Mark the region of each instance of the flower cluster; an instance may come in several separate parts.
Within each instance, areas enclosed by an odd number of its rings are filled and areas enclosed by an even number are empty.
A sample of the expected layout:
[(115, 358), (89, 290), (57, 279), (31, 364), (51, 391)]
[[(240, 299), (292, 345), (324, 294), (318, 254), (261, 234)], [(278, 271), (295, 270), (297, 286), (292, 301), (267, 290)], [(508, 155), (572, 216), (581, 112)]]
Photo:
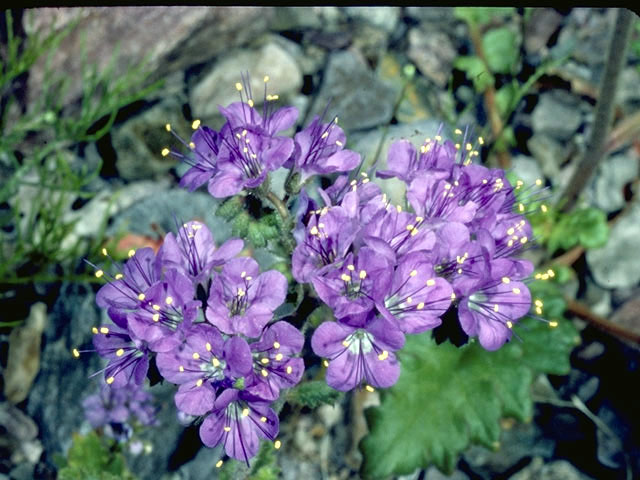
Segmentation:
[(320, 193), (325, 204), (321, 208), (308, 199), (301, 203), (296, 238), (298, 243), (292, 257), (292, 272), (297, 281), (311, 283), (319, 297), (332, 309), (337, 321), (322, 323), (312, 337), (312, 348), (317, 355), (326, 358), (328, 384), (339, 390), (349, 390), (364, 384), (367, 389), (392, 386), (399, 377), (400, 369), (394, 352), (402, 348), (406, 334), (416, 334), (440, 327), (445, 322), (456, 322), (468, 337), (476, 337), (486, 350), (496, 350), (512, 337), (512, 326), (532, 307), (530, 293), (523, 281), (533, 270), (532, 263), (514, 257), (527, 243), (531, 235), (530, 225), (522, 215), (524, 206), (517, 201), (516, 192), (523, 184), (512, 186), (502, 171), (471, 163), (477, 152), (465, 137), (461, 145), (445, 141), (439, 135), (426, 141), (418, 150), (406, 139), (391, 144), (388, 157), (388, 170), (378, 172), (378, 178), (397, 177), (405, 183), (408, 206), (393, 205), (365, 172), (349, 182), (347, 175), (339, 177), (331, 187)]
[[(278, 271), (260, 272), (257, 262), (249, 257), (237, 257), (244, 245), (241, 239), (231, 239), (217, 248), (208, 227), (199, 222), (193, 221), (184, 224), (176, 234), (168, 233), (157, 255), (150, 247), (128, 252), (130, 257), (119, 273), (109, 276), (101, 269), (96, 272), (97, 277), (110, 277), (97, 294), (97, 305), (106, 309), (113, 324), (94, 328), (94, 344), (98, 353), (109, 361), (104, 371), (107, 385), (115, 392), (137, 391), (147, 375), (150, 360), (154, 359), (162, 378), (179, 386), (175, 398), (176, 407), (185, 414), (202, 417), (200, 435), (204, 444), (211, 447), (222, 444), (230, 457), (246, 461), (257, 453), (260, 438), (275, 440), (279, 430), (278, 417), (269, 405), (279, 397), (280, 389), (292, 387), (301, 380), (304, 369), (303, 359), (297, 357), (304, 343), (303, 335), (293, 326), (283, 321), (272, 322), (274, 310), (284, 302), (288, 287), (286, 278)], [(110, 393), (114, 398), (127, 397), (127, 393)]]
[(136, 421), (143, 425), (148, 426), (156, 424), (155, 409), (152, 395), (139, 387), (133, 386), (129, 388), (114, 389), (103, 384), (98, 392), (87, 397), (83, 400), (82, 404), (86, 418), (93, 428), (104, 428), (107, 435), (117, 439), (127, 440), (131, 435), (132, 431), (131, 422)]

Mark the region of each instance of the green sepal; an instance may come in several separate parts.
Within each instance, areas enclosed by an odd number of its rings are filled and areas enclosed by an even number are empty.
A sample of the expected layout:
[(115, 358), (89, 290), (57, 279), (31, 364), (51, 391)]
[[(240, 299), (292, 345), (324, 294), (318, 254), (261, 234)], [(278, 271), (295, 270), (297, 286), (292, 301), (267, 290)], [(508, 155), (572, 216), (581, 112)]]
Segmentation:
[(325, 381), (308, 381), (300, 384), (288, 391), (286, 400), (290, 403), (311, 408), (316, 408), (324, 404), (333, 405), (340, 399), (343, 394), (327, 385)]

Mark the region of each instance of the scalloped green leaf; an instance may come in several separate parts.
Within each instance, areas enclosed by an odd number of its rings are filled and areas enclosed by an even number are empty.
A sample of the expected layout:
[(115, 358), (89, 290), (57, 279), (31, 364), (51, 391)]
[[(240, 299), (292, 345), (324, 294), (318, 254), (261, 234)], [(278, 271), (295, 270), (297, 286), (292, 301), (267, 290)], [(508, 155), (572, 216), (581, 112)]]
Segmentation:
[(496, 352), (487, 352), (474, 342), (460, 349), (447, 342), (437, 346), (427, 333), (408, 337), (404, 348), (398, 355), (402, 364), (401, 377), (395, 386), (383, 392), (381, 405), (365, 410), (370, 432), (360, 444), (364, 457), (362, 472), (366, 478), (376, 478), (406, 474), (433, 464), (445, 472), (452, 472), (459, 454), (473, 442), (491, 448), (498, 448), (500, 434), (499, 419), (507, 415), (526, 422), (533, 415), (530, 388), (533, 379), (538, 372), (565, 374), (569, 372), (569, 354), (576, 342), (576, 332), (569, 321), (560, 322), (557, 328), (550, 328), (547, 323), (525, 318), (517, 328), (517, 332), (523, 341), (514, 340)]

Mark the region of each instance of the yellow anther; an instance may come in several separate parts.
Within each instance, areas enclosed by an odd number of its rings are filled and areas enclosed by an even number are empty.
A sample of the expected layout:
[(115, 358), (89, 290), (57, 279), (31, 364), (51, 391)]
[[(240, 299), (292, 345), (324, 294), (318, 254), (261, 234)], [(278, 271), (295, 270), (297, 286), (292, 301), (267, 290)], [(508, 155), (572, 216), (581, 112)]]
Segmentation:
[(202, 379), (198, 379), (196, 383), (196, 387), (201, 387), (203, 383), (203, 380)]
[(397, 212), (400, 213), (402, 212), (402, 208), (401, 205), (397, 205), (396, 208)]
[(106, 248), (102, 248), (101, 252), (104, 256), (108, 256), (108, 253)]
[(220, 468), (223, 464), (223, 460), (219, 460), (215, 465), (216, 468)]
[(338, 146), (342, 147), (343, 145), (343, 143), (341, 141), (337, 140), (336, 139), (335, 144)]
[(198, 119), (197, 119), (193, 121), (191, 126), (193, 130), (194, 130), (198, 129), (201, 123), (202, 122)]
[(452, 301), (456, 299), (456, 296), (454, 292), (452, 292), (451, 297), (451, 299)]
[(92, 327), (92, 333), (94, 334), (98, 334), (99, 332), (97, 328), (96, 327)]
[(425, 305), (424, 302), (421, 302), (416, 306), (417, 310), (421, 310), (423, 309)]
[(419, 229), (415, 228), (411, 231), (411, 236), (415, 236), (419, 231)]
[(207, 351), (211, 351), (212, 347), (210, 343), (208, 341), (205, 345), (205, 347)]
[(109, 329), (106, 327), (101, 327), (100, 329), (100, 333), (104, 334), (108, 334), (109, 333)]
[(263, 82), (266, 83), (269, 81), (270, 77), (267, 75), (265, 75), (263, 79)]
[(372, 386), (368, 385), (366, 385), (365, 389), (369, 392), (371, 393), (375, 391), (375, 390)]
[(325, 131), (321, 136), (322, 139), (324, 139), (328, 137), (329, 134), (330, 133)]
[(535, 310), (538, 315), (542, 315), (542, 308), (540, 307), (536, 307), (536, 309)]
[(116, 356), (119, 357), (120, 357), (124, 355), (124, 350), (125, 349), (121, 348), (116, 351)]
[(509, 284), (510, 283), (510, 279), (507, 277), (502, 277), (502, 282), (506, 284)]
[(146, 297), (147, 296), (143, 293), (140, 293), (137, 298), (141, 301), (143, 301)]
[(415, 219), (417, 224), (418, 223), (419, 223), (423, 221), (424, 219), (423, 217), (419, 216)]
[(426, 285), (429, 286), (434, 286), (436, 283), (437, 282), (433, 279), (429, 279), (428, 281), (427, 279)]
[(467, 143), (465, 147), (467, 151), (471, 151), (473, 147), (471, 143)]
[(484, 145), (484, 141), (483, 137), (478, 137), (478, 142), (480, 145)]
[(520, 203), (518, 204), (518, 208), (520, 212), (524, 212), (525, 210), (524, 204)]
[(184, 366), (180, 365), (179, 367), (179, 371), (182, 372), (184, 372), (185, 371)]
[(508, 229), (507, 232), (508, 235), (513, 235), (515, 231), (516, 230), (512, 227)]
[(117, 280), (121, 279), (122, 277), (123, 279), (123, 274), (119, 273), (117, 274), (116, 274), (114, 278)]
[(274, 448), (276, 449), (280, 449), (280, 448), (282, 444), (280, 440), (276, 440), (274, 443)]
[(104, 274), (103, 270), (98, 270), (95, 272), (95, 276), (98, 278), (102, 277)]
[(200, 356), (198, 352), (195, 352), (192, 354), (192, 358), (196, 360), (200, 358)]
[(413, 269), (415, 270), (412, 270), (409, 274), (410, 277), (414, 277), (418, 274), (417, 270)]
[(498, 304), (494, 304), (493, 310), (495, 311), (493, 312), (498, 312), (499, 310), (499, 306)]
[(549, 324), (550, 327), (553, 328), (557, 327), (558, 326), (558, 322), (556, 321), (550, 321)]
[(268, 371), (265, 369), (263, 369), (261, 370), (261, 374), (263, 377), (267, 377), (268, 375)]
[(341, 277), (342, 280), (346, 282), (350, 282), (351, 281), (351, 277), (350, 276), (346, 274), (342, 274)]
[(195, 149), (196, 146), (194, 142), (190, 141), (192, 142), (188, 142), (190, 143), (188, 144), (191, 149)]
[(72, 353), (75, 358), (79, 358), (80, 356), (80, 351), (79, 353), (78, 349), (74, 348), (72, 351)]
[(266, 423), (267, 421), (267, 417), (263, 416), (260, 419), (260, 420), (262, 423)]
[(353, 271), (355, 270), (355, 266), (351, 264), (347, 266), (347, 268), (349, 271)]
[(327, 360), (323, 360), (323, 364), (325, 368), (329, 367), (329, 362)]
[(543, 274), (541, 274), (540, 278), (543, 280), (548, 280), (549, 278), (549, 274), (545, 273)]
[(383, 351), (382, 353), (378, 355), (378, 359), (381, 361), (382, 361), (388, 358), (389, 354), (388, 355), (388, 351), (384, 350)]
[(273, 343), (273, 348), (277, 349), (281, 348), (280, 347), (279, 341), (278, 343), (277, 341)]
[(458, 150), (460, 150), (461, 146), (459, 143), (456, 143), (455, 145), (455, 149)]
[(518, 288), (516, 287), (512, 289), (512, 292), (515, 294), (520, 294), (521, 292), (522, 291)]
[(456, 128), (454, 131), (454, 133), (458, 135), (462, 134), (462, 131), (460, 129)]
[(276, 362), (277, 361), (281, 361), (283, 357), (283, 354), (282, 353), (278, 353), (275, 357)]
[(217, 358), (213, 357), (211, 361), (213, 366), (216, 367), (217, 367), (220, 365), (220, 361)]
[(293, 370), (291, 366), (287, 366), (286, 371), (287, 374), (291, 374)]
[(350, 344), (350, 343), (345, 340), (344, 341), (343, 339), (342, 344), (345, 348), (348, 348)]
[(507, 321), (506, 324), (509, 329), (512, 329), (513, 325), (514, 324), (510, 321)]
[(542, 179), (536, 179), (535, 182), (536, 185), (538, 186), (542, 185), (543, 182)]
[(242, 410), (242, 416), (244, 417), (248, 416), (250, 412), (249, 408), (246, 408)]
[[(261, 363), (266, 365), (267, 364), (269, 363), (269, 359), (265, 357), (260, 360)], [(283, 354), (278, 354), (281, 355)]]
[(536, 299), (534, 302), (534, 303), (536, 306), (541, 307), (543, 306), (543, 302), (539, 299)]
[(487, 179), (483, 179), (482, 182), (483, 184), (487, 184), (488, 182), (488, 180)]
[(254, 101), (252, 99), (248, 99), (247, 104), (251, 107), (255, 106), (254, 105)]
[(442, 139), (443, 138), (439, 135), (437, 135), (434, 137), (437, 142), (441, 141)]
[(228, 426), (225, 426), (224, 429), (224, 431), (228, 432), (232, 429)]
[(508, 247), (512, 247), (513, 245), (513, 240), (509, 240), (507, 243)]
[(171, 132), (171, 127), (170, 123), (166, 123), (168, 124), (165, 124), (165, 128), (167, 132)]
[(523, 244), (525, 244), (528, 240), (529, 239), (525, 236), (521, 238), (520, 241)]
[(364, 270), (361, 270), (359, 273), (359, 278), (363, 280), (364, 279), (366, 278), (367, 274), (368, 273)]
[(240, 82), (236, 82), (235, 85), (236, 90), (238, 91), (242, 91), (243, 88), (241, 83)]
[(415, 226), (410, 224), (406, 226), (406, 230), (411, 231), (415, 228)]
[(547, 205), (541, 204), (540, 208), (543, 213), (547, 213), (548, 209)]
[(135, 255), (135, 251), (134, 249), (130, 249), (128, 252), (128, 257), (130, 258), (134, 256)]
[(152, 306), (153, 310), (158, 311), (162, 308), (159, 305), (155, 304)]
[(166, 297), (165, 302), (167, 305), (171, 305), (173, 302), (173, 298), (171, 296), (167, 296), (169, 297)]
[(313, 235), (318, 235), (319, 233), (319, 231), (317, 227), (315, 226), (313, 226), (310, 231), (310, 234)]
[(115, 378), (113, 376), (106, 378), (106, 383), (110, 385), (115, 381)]

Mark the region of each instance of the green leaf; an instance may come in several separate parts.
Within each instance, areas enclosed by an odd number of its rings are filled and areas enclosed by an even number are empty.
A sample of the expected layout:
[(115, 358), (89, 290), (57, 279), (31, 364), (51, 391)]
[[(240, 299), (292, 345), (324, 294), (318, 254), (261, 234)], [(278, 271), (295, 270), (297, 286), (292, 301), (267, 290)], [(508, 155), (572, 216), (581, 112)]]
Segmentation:
[(473, 81), (474, 87), (477, 92), (481, 93), (494, 83), (494, 77), (486, 68), (484, 64), (480, 58), (476, 56), (461, 56), (456, 59), (454, 63), (454, 67), (464, 72), (469, 80)]
[(512, 71), (518, 59), (518, 44), (516, 35), (508, 28), (502, 27), (490, 30), (483, 35), (482, 42), (483, 51), (488, 65), (491, 70), (496, 73), (508, 73)]
[(500, 136), (496, 139), (494, 148), (496, 152), (503, 152), (508, 150), (517, 144), (512, 126), (506, 126), (503, 130)]
[(68, 453), (67, 465), (58, 472), (58, 479), (63, 480), (105, 480), (132, 479), (136, 478), (127, 470), (122, 453), (112, 451), (110, 446), (112, 442), (100, 437), (93, 431), (85, 436), (74, 434), (72, 445)]
[(566, 250), (578, 244), (586, 248), (596, 248), (604, 246), (608, 240), (609, 230), (605, 213), (593, 207), (589, 207), (565, 214), (561, 215), (558, 221), (554, 226), (549, 238), (548, 247), (551, 252), (555, 252), (557, 249), (561, 248)]
[(288, 391), (287, 397), (287, 401), (291, 403), (312, 408), (316, 408), (323, 404), (327, 404), (332, 405), (336, 403), (343, 393), (329, 387), (325, 381), (310, 381), (302, 383)]
[(252, 464), (251, 473), (247, 480), (278, 480), (280, 477), (281, 470), (277, 463), (276, 450), (271, 442), (262, 442), (260, 449)]
[(488, 23), (495, 18), (508, 16), (514, 12), (514, 8), (504, 7), (456, 7), (454, 10), (455, 17), (464, 21), (470, 24), (484, 24)]
[(512, 105), (513, 100), (515, 96), (515, 88), (513, 84), (507, 84), (501, 88), (496, 92), (495, 99), (496, 105), (500, 115), (504, 120), (511, 113)]
[(568, 354), (575, 343), (575, 330), (570, 322), (563, 322), (551, 329), (546, 323), (526, 318), (516, 328), (523, 341), (514, 340), (496, 352), (485, 351), (476, 342), (459, 349), (448, 342), (437, 346), (428, 334), (409, 336), (403, 350), (398, 353), (402, 366), (401, 377), (395, 386), (383, 392), (381, 406), (365, 410), (370, 433), (362, 440), (360, 447), (364, 454), (363, 473), (366, 477), (375, 478), (406, 474), (433, 464), (445, 472), (451, 472), (456, 465), (458, 455), (472, 443), (478, 443), (490, 448), (498, 448), (500, 435), (499, 418), (509, 416), (528, 421), (532, 416), (531, 381), (539, 371), (565, 375), (569, 370)]

